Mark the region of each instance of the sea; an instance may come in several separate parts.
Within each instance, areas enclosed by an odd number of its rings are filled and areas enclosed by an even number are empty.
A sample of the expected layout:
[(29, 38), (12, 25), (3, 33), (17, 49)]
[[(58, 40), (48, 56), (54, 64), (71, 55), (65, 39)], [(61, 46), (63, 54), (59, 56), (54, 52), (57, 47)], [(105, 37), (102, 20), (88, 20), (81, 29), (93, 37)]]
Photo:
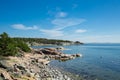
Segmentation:
[[(63, 61), (53, 60), (49, 64), (55, 66), (64, 71), (74, 74), (78, 76), (82, 76), (86, 80), (120, 80), (120, 44), (116, 43), (87, 43), (83, 45), (75, 45), (61, 46), (67, 49), (62, 51), (62, 52), (66, 54), (74, 54), (78, 53), (84, 55), (81, 57), (75, 58), (75, 59), (62, 62)], [(53, 47), (60, 47), (58, 46), (35, 46), (32, 48), (36, 48)]]

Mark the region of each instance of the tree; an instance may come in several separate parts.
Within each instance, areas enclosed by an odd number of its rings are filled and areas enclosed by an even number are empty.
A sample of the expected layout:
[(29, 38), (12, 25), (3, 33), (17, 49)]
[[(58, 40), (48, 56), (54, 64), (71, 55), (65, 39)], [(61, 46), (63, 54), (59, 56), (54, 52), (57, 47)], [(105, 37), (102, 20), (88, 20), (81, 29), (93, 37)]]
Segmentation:
[(7, 33), (3, 32), (4, 33), (0, 35), (0, 55), (5, 56), (9, 56), (10, 55), (15, 56), (13, 55), (17, 54), (17, 49), (15, 44), (12, 38), (9, 37)]
[(30, 50), (30, 49), (27, 44), (23, 41), (22, 41), (19, 39), (10, 38), (7, 33), (3, 32), (0, 36), (0, 55), (5, 56), (14, 56), (19, 52), (17, 51), (21, 50), (25, 52), (29, 52)]
[(22, 41), (18, 40), (17, 41), (17, 47), (21, 49), (22, 51), (26, 52), (30, 52), (30, 49), (26, 43)]

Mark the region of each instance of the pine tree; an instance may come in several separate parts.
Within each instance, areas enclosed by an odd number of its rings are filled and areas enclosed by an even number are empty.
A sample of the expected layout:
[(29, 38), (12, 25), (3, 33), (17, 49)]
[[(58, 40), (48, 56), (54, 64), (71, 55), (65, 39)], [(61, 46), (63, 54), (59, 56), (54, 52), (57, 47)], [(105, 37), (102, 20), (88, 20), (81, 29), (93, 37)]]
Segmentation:
[(13, 39), (9, 37), (7, 33), (4, 32), (4, 33), (0, 35), (0, 55), (5, 56), (10, 56), (8, 55), (15, 56), (13, 55), (17, 54), (17, 49), (16, 45), (13, 40)]

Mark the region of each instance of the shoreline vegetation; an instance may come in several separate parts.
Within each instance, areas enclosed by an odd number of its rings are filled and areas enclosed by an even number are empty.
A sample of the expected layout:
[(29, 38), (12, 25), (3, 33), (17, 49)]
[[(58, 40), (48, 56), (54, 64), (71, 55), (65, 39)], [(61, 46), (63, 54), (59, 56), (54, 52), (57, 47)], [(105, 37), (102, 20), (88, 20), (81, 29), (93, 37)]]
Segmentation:
[[(70, 73), (61, 73), (63, 72), (50, 66), (49, 62), (52, 60), (66, 61), (69, 60), (79, 57), (83, 57), (82, 56), (81, 54), (72, 54), (74, 55), (66, 54), (65, 54), (60, 51), (65, 49), (63, 48), (45, 48), (35, 49), (28, 47), (31, 46), (37, 46), (33, 44), (34, 42), (35, 42), (41, 45), (39, 41), (40, 40), (42, 41), (41, 39), (25, 38), (10, 38), (7, 33), (4, 32), (4, 33), (0, 35), (0, 80), (85, 80), (81, 77), (75, 76), (73, 78), (73, 74), (70, 75)], [(49, 43), (49, 40), (46, 40), (47, 43), (41, 43), (47, 45), (53, 44), (54, 46), (55, 44), (56, 42), (58, 43), (62, 43), (63, 46), (64, 41), (57, 40), (51, 40)], [(77, 41), (73, 44), (81, 44), (81, 43)], [(66, 42), (71, 44), (71, 42), (67, 41)], [(62, 45), (60, 44), (56, 44), (57, 45)], [(38, 39), (38, 42), (35, 41), (37, 41)], [(54, 42), (55, 42), (55, 43), (51, 43)], [(33, 40), (33, 43), (32, 42)]]
[(75, 41), (75, 42), (67, 40), (61, 40), (53, 39), (39, 38), (19, 38), (15, 37), (17, 38), (12, 38), (17, 41), (19, 40), (25, 42), (27, 44), (29, 45), (27, 46), (36, 46), (49, 45), (56, 45), (61, 46), (68, 45), (72, 45), (77, 44), (75, 45), (83, 44), (85, 44), (79, 41)]

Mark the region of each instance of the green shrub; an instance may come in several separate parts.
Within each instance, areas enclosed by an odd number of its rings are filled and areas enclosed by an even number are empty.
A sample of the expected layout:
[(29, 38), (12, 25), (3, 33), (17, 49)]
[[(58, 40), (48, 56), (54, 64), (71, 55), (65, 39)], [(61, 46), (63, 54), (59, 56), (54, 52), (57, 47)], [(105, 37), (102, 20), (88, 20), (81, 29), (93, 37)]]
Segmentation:
[(22, 41), (18, 40), (17, 43), (17, 47), (19, 47), (22, 51), (26, 52), (30, 52), (30, 49), (26, 43)]
[(9, 37), (7, 33), (4, 32), (4, 33), (0, 35), (0, 56), (14, 56), (18, 53), (18, 49), (21, 49), (22, 51), (29, 52), (30, 50), (30, 49), (27, 44), (19, 40), (14, 40), (14, 39)]
[(0, 55), (5, 56), (11, 56), (9, 55), (14, 56), (16, 53), (17, 55), (17, 49), (15, 44), (13, 40), (13, 39), (10, 38), (7, 33), (4, 32), (4, 33), (0, 35)]

